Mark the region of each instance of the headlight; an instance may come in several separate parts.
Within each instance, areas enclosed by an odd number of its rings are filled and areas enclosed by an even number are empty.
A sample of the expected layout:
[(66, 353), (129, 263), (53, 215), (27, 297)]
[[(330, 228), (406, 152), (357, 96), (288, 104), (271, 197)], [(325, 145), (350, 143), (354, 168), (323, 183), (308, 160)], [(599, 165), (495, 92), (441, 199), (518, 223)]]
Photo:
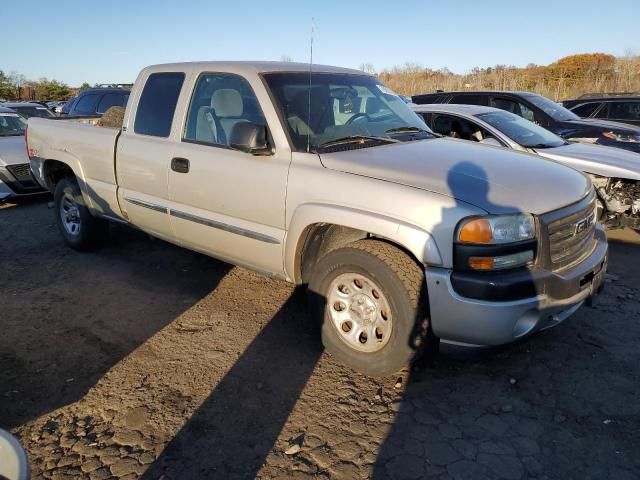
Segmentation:
[(535, 227), (535, 222), (532, 215), (526, 214), (490, 216), (469, 219), (464, 221), (459, 225), (457, 235), (457, 241), (465, 243), (482, 244), (484, 245), (510, 243), (534, 239), (536, 234)]
[(456, 241), (454, 257), (455, 268), (461, 270), (490, 271), (521, 267), (534, 260), (537, 245), (536, 238), (536, 223), (532, 215), (526, 214), (514, 214), (468, 218), (464, 220), (459, 224), (456, 234)]
[(636, 134), (632, 134), (616, 133), (612, 131), (607, 132), (602, 132), (602, 135), (607, 138), (610, 139), (621, 142), (632, 143), (640, 143), (640, 135)]

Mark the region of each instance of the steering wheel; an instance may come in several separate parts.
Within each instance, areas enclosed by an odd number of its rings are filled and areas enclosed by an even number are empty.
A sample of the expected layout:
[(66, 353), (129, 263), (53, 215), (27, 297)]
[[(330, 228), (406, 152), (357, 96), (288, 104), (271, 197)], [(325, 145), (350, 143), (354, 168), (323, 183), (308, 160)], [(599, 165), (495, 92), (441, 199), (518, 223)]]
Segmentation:
[(361, 118), (365, 118), (369, 121), (370, 121), (370, 117), (368, 114), (361, 112), (355, 114), (351, 117), (345, 122), (345, 125), (349, 125), (353, 123), (357, 120)]

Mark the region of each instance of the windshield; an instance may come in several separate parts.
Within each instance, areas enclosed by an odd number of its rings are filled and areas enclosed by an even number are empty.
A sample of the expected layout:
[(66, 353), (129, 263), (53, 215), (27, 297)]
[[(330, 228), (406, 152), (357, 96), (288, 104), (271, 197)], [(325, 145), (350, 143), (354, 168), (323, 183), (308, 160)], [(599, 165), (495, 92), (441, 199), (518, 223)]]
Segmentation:
[(520, 145), (526, 148), (549, 148), (556, 147), (566, 144), (564, 140), (551, 132), (517, 115), (503, 111), (492, 112), (474, 115), (478, 118), (489, 124)]
[(7, 113), (0, 113), (0, 136), (19, 136), (24, 135), (24, 133), (27, 123), (24, 119), (17, 114)]
[(556, 121), (578, 120), (581, 118), (561, 105), (545, 97), (538, 95), (527, 95), (525, 98), (530, 102), (539, 108)]
[(10, 107), (26, 118), (35, 117), (39, 117), (48, 118), (54, 116), (52, 112), (45, 107), (25, 106), (14, 106)]
[(435, 137), (426, 125), (401, 98), (373, 77), (364, 75), (294, 72), (264, 74), (266, 82), (272, 93), (297, 151), (324, 151), (339, 144), (353, 142), (356, 148), (364, 148), (399, 141), (408, 141)]

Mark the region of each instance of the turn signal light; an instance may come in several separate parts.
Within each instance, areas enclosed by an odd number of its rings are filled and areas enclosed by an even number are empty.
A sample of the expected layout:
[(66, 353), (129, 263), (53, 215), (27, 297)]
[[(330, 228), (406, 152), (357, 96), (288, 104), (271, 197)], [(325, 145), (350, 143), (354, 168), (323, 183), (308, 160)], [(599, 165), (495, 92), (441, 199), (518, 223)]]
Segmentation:
[(478, 270), (494, 270), (494, 257), (469, 257), (469, 265), (471, 269)]
[(518, 267), (526, 265), (533, 260), (534, 256), (533, 250), (527, 250), (525, 251), (506, 255), (490, 257), (469, 257), (469, 268), (476, 270), (498, 270)]
[(493, 238), (493, 232), (489, 221), (485, 218), (479, 218), (467, 222), (459, 231), (459, 240), (463, 242), (482, 244), (487, 244), (492, 242)]

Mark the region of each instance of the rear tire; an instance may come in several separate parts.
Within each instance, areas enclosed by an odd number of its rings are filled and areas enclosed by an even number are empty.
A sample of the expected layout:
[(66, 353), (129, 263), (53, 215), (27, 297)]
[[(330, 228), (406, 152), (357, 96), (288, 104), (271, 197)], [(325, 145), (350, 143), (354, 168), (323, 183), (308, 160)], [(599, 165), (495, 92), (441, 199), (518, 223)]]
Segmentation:
[(391, 244), (377, 240), (360, 240), (339, 249), (331, 251), (319, 260), (313, 269), (309, 285), (309, 292), (314, 314), (321, 323), (322, 342), (327, 350), (341, 362), (366, 374), (377, 376), (393, 374), (407, 365), (421, 353), (425, 346), (434, 344), (428, 340), (431, 335), (428, 318), (428, 302), (423, 270), (409, 255)]
[(58, 228), (66, 244), (77, 251), (90, 251), (100, 246), (108, 233), (108, 222), (92, 215), (86, 206), (81, 192), (76, 180), (70, 177), (65, 177), (57, 183), (54, 194), (54, 203)]

